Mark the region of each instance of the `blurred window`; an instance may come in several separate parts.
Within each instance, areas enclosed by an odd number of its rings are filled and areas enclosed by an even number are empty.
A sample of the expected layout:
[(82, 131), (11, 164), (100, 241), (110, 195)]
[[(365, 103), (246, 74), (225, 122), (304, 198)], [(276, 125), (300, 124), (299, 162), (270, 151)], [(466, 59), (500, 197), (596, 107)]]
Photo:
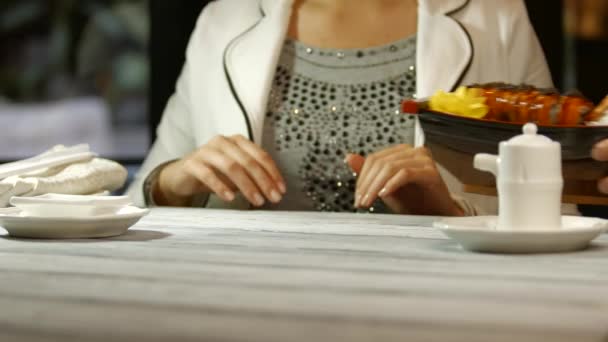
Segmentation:
[(568, 34), (584, 39), (597, 40), (608, 40), (608, 1), (604, 0), (565, 0), (565, 27)]
[(148, 148), (147, 103), (149, 68), (148, 55), (149, 21), (148, 0), (2, 0), (0, 4), (0, 140), (0, 160), (4, 161), (18, 159), (36, 154), (56, 144), (69, 145), (86, 142), (90, 144), (92, 149), (103, 156), (119, 160), (142, 161)]
[(598, 76), (603, 74), (608, 66), (608, 0), (564, 0), (564, 37), (565, 41), (564, 62), (564, 88), (569, 89), (577, 88), (585, 95), (597, 103), (608, 93), (608, 87), (605, 78)]

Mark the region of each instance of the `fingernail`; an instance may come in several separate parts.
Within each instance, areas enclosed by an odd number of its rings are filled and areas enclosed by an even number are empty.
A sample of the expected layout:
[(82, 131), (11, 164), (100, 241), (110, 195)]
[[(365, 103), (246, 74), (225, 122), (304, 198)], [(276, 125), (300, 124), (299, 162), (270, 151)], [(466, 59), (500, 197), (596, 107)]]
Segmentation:
[(379, 196), (382, 197), (386, 194), (387, 190), (388, 189), (384, 188), (379, 192)]
[(360, 194), (356, 194), (355, 199), (355, 201), (354, 206), (358, 208), (360, 204), (361, 199), (361, 195)]
[(270, 198), (272, 202), (277, 203), (281, 201), (282, 197), (276, 190), (272, 190), (270, 194)]
[(225, 200), (229, 201), (233, 201), (235, 198), (235, 194), (233, 192), (229, 191), (225, 191), (223, 194)]
[(285, 183), (281, 182), (279, 182), (278, 185), (279, 189), (282, 194), (284, 194), (288, 191), (287, 190)]
[(260, 206), (264, 205), (265, 202), (263, 196), (261, 194), (257, 193), (253, 195), (254, 199), (254, 203), (256, 206)]

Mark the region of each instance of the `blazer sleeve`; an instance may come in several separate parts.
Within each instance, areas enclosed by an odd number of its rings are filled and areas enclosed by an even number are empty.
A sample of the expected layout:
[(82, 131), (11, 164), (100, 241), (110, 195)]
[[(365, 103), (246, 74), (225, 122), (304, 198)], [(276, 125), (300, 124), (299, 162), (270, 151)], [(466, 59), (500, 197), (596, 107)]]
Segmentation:
[(169, 161), (181, 158), (195, 149), (196, 147), (192, 122), (190, 99), (190, 76), (188, 62), (186, 62), (176, 85), (175, 93), (170, 97), (166, 106), (160, 123), (156, 130), (157, 134), (157, 138), (152, 147), (147, 157), (129, 189), (128, 193), (135, 205), (142, 206), (146, 205), (144, 190), (144, 183), (150, 174), (160, 165)]
[(523, 0), (508, 0), (514, 6), (509, 23), (510, 36), (508, 49), (509, 73), (512, 78), (510, 83), (524, 83), (540, 87), (548, 88), (553, 87), (553, 82), (545, 57), (544, 53), (537, 36), (532, 26)]

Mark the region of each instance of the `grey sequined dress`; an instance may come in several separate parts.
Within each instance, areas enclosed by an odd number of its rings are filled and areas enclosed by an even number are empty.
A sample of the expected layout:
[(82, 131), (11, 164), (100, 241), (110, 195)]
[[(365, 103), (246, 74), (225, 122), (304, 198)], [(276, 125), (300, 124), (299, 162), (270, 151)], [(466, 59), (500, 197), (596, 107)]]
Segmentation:
[[(414, 144), (414, 117), (399, 113), (401, 99), (415, 97), (416, 82), (415, 67), (416, 37), (412, 36), (392, 44), (372, 48), (339, 50), (310, 47), (296, 41), (288, 40), (284, 45), (274, 80), (264, 124), (262, 147), (271, 154), (287, 182), (288, 192), (280, 204), (268, 204), (265, 209), (278, 210), (321, 211), (356, 211), (353, 206), (356, 176), (343, 161), (347, 153), (369, 154), (395, 144)], [(388, 212), (378, 200), (370, 210), (377, 212)]]

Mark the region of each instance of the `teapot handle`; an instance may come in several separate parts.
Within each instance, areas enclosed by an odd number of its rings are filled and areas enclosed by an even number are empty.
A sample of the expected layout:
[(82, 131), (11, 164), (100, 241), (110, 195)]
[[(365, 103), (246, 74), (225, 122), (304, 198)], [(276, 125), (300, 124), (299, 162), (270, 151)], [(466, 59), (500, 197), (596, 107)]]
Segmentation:
[(488, 172), (492, 173), (496, 177), (498, 177), (498, 166), (500, 162), (500, 158), (498, 156), (489, 154), (482, 153), (480, 154), (476, 154), (474, 158), (474, 168), (479, 170)]

